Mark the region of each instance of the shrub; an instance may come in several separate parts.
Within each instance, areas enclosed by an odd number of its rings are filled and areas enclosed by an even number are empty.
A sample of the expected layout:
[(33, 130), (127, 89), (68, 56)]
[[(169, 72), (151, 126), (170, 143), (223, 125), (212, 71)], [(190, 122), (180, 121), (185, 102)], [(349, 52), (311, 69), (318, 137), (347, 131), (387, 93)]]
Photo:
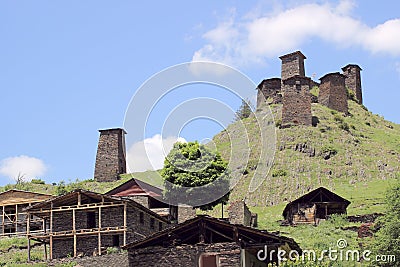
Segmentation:
[(353, 91), (349, 89), (347, 89), (347, 93), (348, 99), (352, 100), (353, 101), (357, 102), (357, 101), (354, 91)]
[(285, 170), (279, 169), (275, 170), (275, 168), (272, 172), (272, 177), (280, 177), (285, 176), (287, 175), (287, 171)]
[(44, 181), (40, 179), (32, 179), (31, 182), (33, 184), (45, 184), (45, 181)]
[(335, 114), (334, 116), (334, 120), (338, 122), (343, 123), (344, 121), (343, 117), (339, 114)]
[(321, 152), (324, 153), (337, 154), (337, 152), (338, 152), (336, 148), (329, 144), (328, 145), (324, 145), (321, 149)]
[(279, 128), (280, 128), (282, 124), (282, 120), (280, 119), (279, 119), (275, 121), (275, 126)]
[(346, 122), (342, 122), (344, 123), (339, 124), (339, 128), (343, 130), (348, 131), (350, 130), (349, 126)]

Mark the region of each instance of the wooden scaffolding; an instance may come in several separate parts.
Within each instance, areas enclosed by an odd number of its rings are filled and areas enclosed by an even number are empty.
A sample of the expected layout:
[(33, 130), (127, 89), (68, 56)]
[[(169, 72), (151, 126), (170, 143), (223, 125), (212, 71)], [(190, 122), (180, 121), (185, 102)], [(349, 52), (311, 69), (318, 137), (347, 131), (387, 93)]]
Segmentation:
[[(73, 238), (73, 257), (78, 256), (78, 252), (77, 241), (78, 237), (93, 236), (97, 236), (97, 253), (101, 256), (103, 248), (101, 239), (103, 235), (119, 234), (123, 235), (123, 244), (125, 247), (127, 240), (127, 203), (123, 201), (111, 198), (103, 195), (81, 190), (77, 190), (69, 194), (59, 197), (56, 201), (51, 200), (44, 202), (27, 209), (29, 215), (34, 215), (44, 219), (44, 221), (49, 223), (49, 230), (42, 233), (34, 233), (30, 231), (30, 220), (28, 219), (27, 229), (28, 243), (28, 260), (30, 260), (31, 244), (31, 240), (37, 241), (45, 244), (45, 254), (47, 259), (46, 243), (50, 247), (49, 255), (50, 259), (53, 259), (53, 244), (54, 240), (59, 239)], [(123, 223), (118, 225), (102, 227), (103, 210), (112, 207), (120, 207), (123, 211)], [(78, 211), (97, 212), (97, 223), (83, 228), (77, 226), (77, 215)], [(59, 230), (55, 228), (55, 224), (60, 222), (54, 220), (58, 213), (72, 212), (72, 224), (69, 230)], [(61, 222), (67, 225), (68, 222)], [(75, 198), (76, 204), (70, 202), (74, 202)], [(84, 195), (85, 201), (82, 200)], [(93, 202), (90, 202), (90, 197)], [(55, 207), (55, 201), (57, 204)]]

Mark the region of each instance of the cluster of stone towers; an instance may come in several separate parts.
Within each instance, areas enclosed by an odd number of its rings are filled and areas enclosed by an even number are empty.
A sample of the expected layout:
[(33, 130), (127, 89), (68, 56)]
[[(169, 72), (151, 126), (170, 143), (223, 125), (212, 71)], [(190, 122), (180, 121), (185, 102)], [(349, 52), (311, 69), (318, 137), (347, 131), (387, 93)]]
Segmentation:
[(101, 182), (109, 182), (117, 180), (120, 178), (120, 174), (126, 173), (126, 160), (125, 137), (126, 133), (124, 129), (120, 128), (115, 128), (111, 129), (99, 130), (100, 134), (97, 151), (96, 157), (94, 177), (95, 180)]
[[(257, 108), (265, 104), (283, 104), (282, 111), (282, 126), (285, 127), (292, 125), (312, 125), (311, 102), (317, 102), (330, 108), (346, 114), (348, 113), (348, 89), (353, 92), (357, 101), (362, 105), (361, 77), (360, 73), (361, 69), (358, 65), (350, 64), (342, 68), (343, 72), (342, 74), (338, 72), (333, 73), (329, 73), (320, 78), (320, 83), (315, 82), (310, 78), (305, 76), (304, 60), (307, 58), (299, 51), (297, 51), (280, 57), (282, 62), (281, 71), (281, 78), (271, 78), (263, 80), (258, 87)], [(311, 96), (310, 89), (315, 86), (319, 87), (319, 97)]]

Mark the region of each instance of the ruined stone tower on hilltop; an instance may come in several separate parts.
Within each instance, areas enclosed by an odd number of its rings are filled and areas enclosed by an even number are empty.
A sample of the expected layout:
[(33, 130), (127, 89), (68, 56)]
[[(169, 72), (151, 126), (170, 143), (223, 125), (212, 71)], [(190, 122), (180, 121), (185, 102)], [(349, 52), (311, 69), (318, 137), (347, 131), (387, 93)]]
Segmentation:
[(310, 87), (311, 78), (297, 75), (296, 76), (283, 80), (283, 96), (282, 119), (282, 126), (285, 127), (293, 125), (301, 125), (312, 126), (311, 100)]
[(257, 89), (258, 89), (257, 96), (257, 107), (261, 107), (262, 104), (270, 103), (275, 104), (281, 104), (282, 102), (281, 83), (281, 79), (279, 78), (269, 78), (271, 79), (266, 79), (261, 82), (258, 86)]
[(363, 103), (361, 84), (361, 75), (360, 71), (362, 70), (358, 65), (354, 64), (349, 64), (342, 68), (343, 72), (343, 73), (346, 77), (345, 81), (346, 87), (350, 90), (354, 92), (356, 99), (360, 105), (361, 104)]
[(304, 59), (306, 59), (306, 57), (299, 51), (297, 51), (292, 53), (284, 55), (279, 57), (280, 58), (282, 62), (281, 69), (281, 77), (282, 81), (283, 81), (296, 75), (304, 77), (305, 76)]
[(347, 114), (348, 112), (347, 92), (345, 82), (345, 76), (337, 72), (335, 73), (329, 73), (320, 78), (321, 83), (319, 87), (319, 91), (318, 102), (323, 105), (327, 106), (327, 107), (338, 111)]
[(96, 181), (103, 182), (107, 182), (114, 181), (119, 179), (120, 174), (126, 173), (126, 160), (125, 137), (126, 133), (124, 129), (120, 128), (115, 128), (111, 129), (99, 130), (100, 134), (97, 151), (95, 167), (94, 178)]

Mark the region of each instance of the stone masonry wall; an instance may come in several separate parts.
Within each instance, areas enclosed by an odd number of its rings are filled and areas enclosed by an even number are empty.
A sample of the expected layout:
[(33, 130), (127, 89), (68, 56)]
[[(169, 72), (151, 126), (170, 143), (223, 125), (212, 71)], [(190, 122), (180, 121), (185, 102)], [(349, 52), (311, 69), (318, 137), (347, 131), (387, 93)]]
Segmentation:
[(307, 59), (306, 58), (300, 51), (296, 51), (296, 52), (281, 56), (280, 59), (282, 60), (281, 71), (281, 77), (282, 81), (283, 81), (291, 77), (298, 75), (303, 77), (305, 76), (304, 59)]
[(281, 104), (282, 102), (281, 85), (281, 79), (279, 78), (270, 78), (272, 79), (267, 79), (262, 81), (258, 87), (257, 102), (257, 108), (261, 107), (261, 105), (265, 104), (270, 98), (270, 103), (275, 104)]
[(194, 207), (188, 206), (178, 206), (178, 223), (181, 223), (185, 221), (193, 218), (196, 217), (196, 210), (192, 208)]
[(353, 91), (357, 100), (359, 104), (362, 104), (363, 102), (361, 84), (361, 73), (360, 75), (361, 68), (357, 65), (350, 64), (342, 68), (343, 72), (343, 73), (346, 77), (345, 82), (346, 87)]
[(236, 201), (238, 202), (233, 202), (228, 209), (229, 218), (229, 222), (232, 224), (238, 224), (246, 226), (251, 226), (251, 219), (252, 215), (250, 211), (244, 201)]
[(311, 100), (311, 96), (309, 90), (310, 78), (306, 77), (296, 76), (290, 78), (283, 81), (284, 87), (283, 96), (282, 119), (282, 126), (287, 127), (293, 125), (301, 125), (312, 126)]
[(235, 243), (215, 243), (211, 244), (181, 245), (173, 247), (151, 247), (134, 250), (134, 249), (128, 250), (129, 266), (134, 267), (140, 266), (153, 267), (157, 267), (161, 266), (166, 267), (176, 267), (199, 266), (199, 259), (202, 253), (218, 254), (219, 266), (224, 267), (240, 267), (240, 246)]
[(327, 74), (320, 79), (321, 81), (319, 94), (318, 99), (319, 103), (337, 111), (347, 114), (348, 112), (347, 92), (345, 84), (345, 76), (337, 72), (338, 73), (331, 73)]
[[(131, 206), (127, 205), (127, 243), (133, 242), (142, 239), (151, 234), (171, 226), (153, 215)], [(111, 227), (122, 227), (124, 224), (124, 209), (122, 205), (115, 207), (102, 207), (102, 213), (101, 224), (102, 228)], [(77, 252), (83, 255), (91, 255), (98, 250), (98, 241), (97, 236), (88, 236), (84, 235), (77, 238)], [(54, 212), (53, 229), (54, 232), (63, 231), (72, 231), (72, 211), (64, 211), (62, 212)], [(53, 258), (61, 258), (69, 255), (73, 255), (73, 238), (64, 238), (62, 239), (55, 239), (53, 246)], [(76, 210), (76, 230), (89, 229), (88, 220), (88, 213), (94, 213), (95, 223), (92, 228), (95, 229), (99, 227), (99, 214), (97, 208), (92, 210)], [(123, 240), (122, 233), (108, 234), (102, 233), (102, 247), (108, 247), (113, 246), (113, 235), (119, 235), (119, 245), (123, 246)], [(140, 213), (142, 213), (143, 221), (140, 220), (141, 216)]]
[(118, 180), (120, 174), (126, 173), (126, 163), (125, 140), (125, 130), (117, 128), (117, 129), (100, 130), (100, 134), (96, 158), (94, 177), (96, 181), (104, 182), (108, 182)]
[[(154, 233), (167, 228), (171, 225), (157, 218), (152, 215), (135, 208), (128, 206), (127, 215), (127, 225), (130, 230), (127, 236), (127, 244), (141, 239)], [(141, 221), (141, 216), (143, 216), (143, 221)], [(144, 215), (139, 215), (142, 213)]]

